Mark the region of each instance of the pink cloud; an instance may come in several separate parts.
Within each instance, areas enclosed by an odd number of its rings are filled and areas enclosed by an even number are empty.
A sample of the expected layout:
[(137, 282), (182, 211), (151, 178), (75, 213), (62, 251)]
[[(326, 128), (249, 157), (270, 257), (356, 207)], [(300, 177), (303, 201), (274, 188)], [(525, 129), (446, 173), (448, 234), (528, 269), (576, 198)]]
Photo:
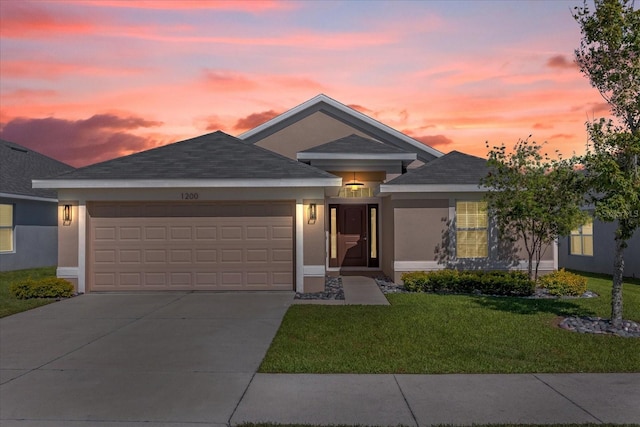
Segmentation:
[(75, 166), (81, 166), (139, 151), (158, 145), (156, 140), (134, 134), (129, 131), (141, 128), (147, 128), (159, 126), (160, 122), (149, 120), (134, 116), (122, 117), (111, 114), (97, 114), (87, 119), (79, 120), (71, 120), (59, 119), (51, 117), (39, 119), (21, 117), (13, 119), (3, 125), (0, 131), (0, 138), (22, 144), (44, 154)]
[(295, 2), (275, 1), (271, 0), (253, 1), (221, 0), (212, 1), (208, 0), (195, 1), (193, 0), (165, 0), (161, 1), (149, 0), (136, 0), (121, 1), (105, 0), (89, 0), (79, 2), (90, 6), (106, 7), (142, 9), (169, 10), (181, 10), (185, 11), (196, 10), (221, 10), (228, 11), (257, 12), (291, 10), (296, 7)]
[(256, 81), (252, 80), (240, 73), (229, 72), (225, 71), (205, 70), (204, 73), (204, 79), (207, 89), (214, 91), (250, 91), (254, 90), (258, 87), (258, 83)]
[(90, 33), (96, 29), (96, 25), (93, 23), (91, 18), (85, 17), (81, 18), (70, 14), (56, 13), (45, 7), (43, 3), (38, 4), (33, 2), (11, 1), (6, 2), (2, 1), (2, 25), (0, 28), (0, 36), (10, 38), (24, 38), (36, 35), (73, 35)]
[(421, 142), (426, 145), (430, 146), (434, 148), (441, 147), (445, 147), (450, 145), (454, 143), (453, 140), (443, 135), (424, 135), (422, 136), (414, 136), (413, 138)]
[(246, 130), (251, 129), (264, 123), (280, 114), (274, 110), (270, 110), (257, 113), (253, 113), (247, 116), (242, 118), (237, 121), (234, 127), (235, 130)]

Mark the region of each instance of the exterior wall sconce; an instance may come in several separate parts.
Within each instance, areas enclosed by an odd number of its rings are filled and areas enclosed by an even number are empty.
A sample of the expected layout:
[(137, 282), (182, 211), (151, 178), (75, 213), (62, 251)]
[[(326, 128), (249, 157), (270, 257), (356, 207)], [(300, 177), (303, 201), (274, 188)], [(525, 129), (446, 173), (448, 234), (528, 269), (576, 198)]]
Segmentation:
[(72, 210), (71, 205), (66, 204), (68, 205), (64, 205), (63, 210), (62, 221), (63, 219), (63, 225), (67, 226), (71, 224), (72, 220)]
[(317, 219), (317, 207), (315, 203), (311, 203), (310, 205), (309, 203), (308, 214), (308, 223), (311, 224), (315, 223)]

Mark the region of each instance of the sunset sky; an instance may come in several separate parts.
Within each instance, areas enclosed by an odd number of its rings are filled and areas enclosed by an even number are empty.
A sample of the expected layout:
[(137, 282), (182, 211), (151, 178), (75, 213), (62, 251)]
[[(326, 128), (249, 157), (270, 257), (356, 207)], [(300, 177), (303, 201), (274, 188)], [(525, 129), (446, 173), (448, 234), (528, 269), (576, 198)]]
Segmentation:
[(209, 2), (175, 1), (50, 1), (0, 0), (0, 136), (77, 167), (218, 130), (237, 135), (321, 93), (352, 107), (443, 152), (455, 150), (486, 157), (485, 143), (513, 145), (519, 137), (548, 142), (549, 152), (559, 149), (565, 155), (583, 152), (587, 140), (585, 120), (608, 115), (608, 107), (573, 63), (573, 52), (580, 42), (580, 29), (570, 13), (582, 0), (512, 1), (284, 1), (231, 1)]

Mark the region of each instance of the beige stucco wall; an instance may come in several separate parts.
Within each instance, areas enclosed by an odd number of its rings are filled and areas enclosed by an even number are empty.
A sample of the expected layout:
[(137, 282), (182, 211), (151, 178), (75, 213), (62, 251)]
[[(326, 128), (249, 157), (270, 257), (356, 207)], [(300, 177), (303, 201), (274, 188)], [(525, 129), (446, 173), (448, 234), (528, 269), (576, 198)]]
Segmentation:
[(298, 121), (283, 129), (257, 142), (256, 145), (270, 150), (290, 158), (296, 159), (296, 153), (349, 135), (356, 134), (365, 137), (369, 136), (350, 126), (323, 113), (318, 111), (303, 119)]
[[(78, 213), (78, 203), (75, 201), (59, 201), (58, 208), (58, 267), (78, 267), (78, 226), (79, 222)], [(62, 212), (66, 204), (72, 205), (72, 220), (70, 225), (64, 225), (62, 219)]]
[[(303, 226), (304, 234), (303, 239), (304, 261), (304, 265), (320, 265), (324, 266), (326, 261), (325, 234), (325, 213), (324, 200), (304, 200), (305, 214), (305, 222)], [(317, 218), (315, 222), (309, 221), (309, 204), (316, 203), (316, 212)]]
[(390, 198), (383, 198), (380, 205), (381, 213), (380, 224), (381, 230), (381, 241), (380, 250), (381, 264), (380, 266), (385, 274), (390, 278), (394, 278), (394, 262), (395, 258), (394, 241), (394, 215), (393, 204)]
[(395, 246), (395, 260), (400, 261), (434, 260), (437, 247), (442, 244), (442, 235), (446, 228), (446, 222), (448, 218), (449, 203), (448, 199), (437, 199), (433, 200), (399, 200), (393, 202), (394, 210)]

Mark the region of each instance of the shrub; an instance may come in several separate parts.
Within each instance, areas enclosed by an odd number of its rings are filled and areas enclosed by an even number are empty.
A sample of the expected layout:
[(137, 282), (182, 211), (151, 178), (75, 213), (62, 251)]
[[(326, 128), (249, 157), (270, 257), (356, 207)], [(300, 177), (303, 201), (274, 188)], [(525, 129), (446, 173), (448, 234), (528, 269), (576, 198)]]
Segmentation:
[(587, 278), (561, 269), (550, 274), (541, 277), (538, 282), (540, 287), (548, 290), (549, 294), (557, 296), (579, 296), (586, 292), (587, 288)]
[(52, 277), (48, 277), (42, 279), (34, 280), (30, 278), (10, 285), (10, 291), (17, 299), (44, 298), (50, 298), (71, 297), (74, 291), (74, 287), (72, 283), (64, 279)]
[(493, 295), (508, 295), (523, 296), (530, 295), (534, 292), (535, 284), (528, 277), (526, 273), (518, 271), (462, 271), (445, 269), (427, 272), (422, 271), (405, 273), (401, 276), (406, 289), (411, 292), (469, 293), (477, 293)]

